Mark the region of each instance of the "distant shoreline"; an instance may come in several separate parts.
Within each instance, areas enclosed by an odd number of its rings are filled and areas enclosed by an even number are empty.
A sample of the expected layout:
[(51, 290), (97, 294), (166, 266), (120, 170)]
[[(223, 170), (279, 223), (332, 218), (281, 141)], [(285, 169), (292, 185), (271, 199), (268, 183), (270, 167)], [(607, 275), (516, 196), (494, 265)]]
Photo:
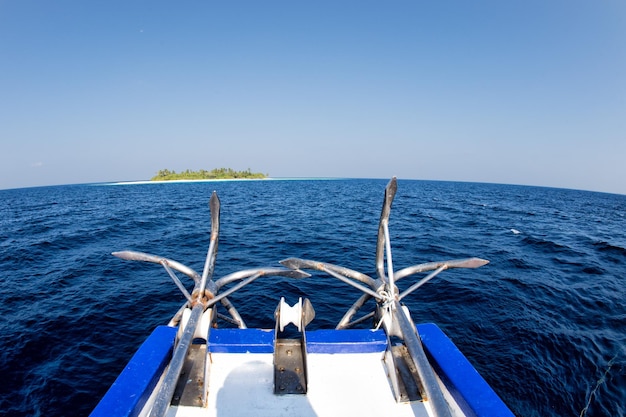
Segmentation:
[(181, 172), (176, 172), (175, 170), (163, 169), (159, 170), (156, 175), (150, 179), (153, 181), (193, 180), (216, 179), (261, 179), (269, 177), (269, 174), (265, 174), (257, 172), (253, 172), (249, 169), (242, 171), (238, 171), (231, 168), (225, 168), (215, 168), (209, 171), (202, 169), (195, 171), (188, 169)]
[(187, 179), (165, 180), (149, 180), (127, 181), (123, 181), (111, 183), (107, 185), (128, 185), (151, 184), (178, 183), (195, 182), (220, 182), (243, 181), (257, 181), (274, 180), (274, 178), (264, 177), (266, 178), (234, 178), (212, 179)]
[(107, 183), (102, 185), (132, 185), (155, 184), (180, 183), (191, 183), (214, 182), (224, 182), (247, 181), (289, 181), (312, 180), (338, 180), (346, 178), (332, 177), (282, 177), (278, 178), (266, 177), (264, 178), (239, 178), (217, 179), (191, 179), (169, 180), (158, 181), (154, 180), (123, 181)]

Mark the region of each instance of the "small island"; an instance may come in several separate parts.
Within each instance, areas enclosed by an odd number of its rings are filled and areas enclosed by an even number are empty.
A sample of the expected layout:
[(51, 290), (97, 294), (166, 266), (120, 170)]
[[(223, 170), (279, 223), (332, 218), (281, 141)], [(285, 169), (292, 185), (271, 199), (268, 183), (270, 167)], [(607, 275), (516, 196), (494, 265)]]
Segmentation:
[(244, 171), (236, 171), (230, 168), (217, 168), (210, 171), (205, 170), (193, 171), (188, 169), (179, 173), (167, 169), (159, 170), (157, 174), (150, 181), (190, 180), (231, 179), (260, 179), (267, 178), (268, 175), (260, 173), (253, 173), (249, 168)]

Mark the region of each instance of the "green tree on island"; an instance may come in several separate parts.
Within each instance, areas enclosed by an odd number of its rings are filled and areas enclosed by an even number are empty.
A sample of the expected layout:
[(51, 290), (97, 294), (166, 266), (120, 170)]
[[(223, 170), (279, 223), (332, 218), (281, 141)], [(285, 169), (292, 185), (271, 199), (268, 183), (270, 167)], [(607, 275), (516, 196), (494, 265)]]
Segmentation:
[(210, 171), (202, 169), (198, 171), (192, 171), (188, 169), (179, 173), (165, 169), (159, 170), (156, 176), (151, 178), (152, 181), (185, 180), (216, 179), (259, 179), (266, 178), (267, 174), (257, 173), (252, 173), (249, 167), (246, 171), (236, 171), (230, 168), (217, 168)]

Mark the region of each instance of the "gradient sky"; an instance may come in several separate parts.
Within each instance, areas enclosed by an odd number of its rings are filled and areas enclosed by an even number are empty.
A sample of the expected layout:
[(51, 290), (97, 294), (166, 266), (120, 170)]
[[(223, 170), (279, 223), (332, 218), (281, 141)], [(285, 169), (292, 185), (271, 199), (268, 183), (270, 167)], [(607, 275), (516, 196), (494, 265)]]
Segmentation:
[(178, 170), (224, 167), (268, 173), (273, 177), (328, 177), (403, 178), (523, 184), (626, 193), (626, 4), (623, 0), (423, 1), (155, 1), (58, 1), (0, 0), (0, 189), (45, 185), (149, 179), (160, 169)]

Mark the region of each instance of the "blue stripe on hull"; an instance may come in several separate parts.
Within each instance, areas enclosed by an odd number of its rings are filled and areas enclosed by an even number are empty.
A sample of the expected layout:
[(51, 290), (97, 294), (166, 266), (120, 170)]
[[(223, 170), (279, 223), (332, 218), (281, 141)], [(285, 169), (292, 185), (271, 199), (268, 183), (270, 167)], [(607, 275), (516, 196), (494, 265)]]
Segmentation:
[[(386, 336), (382, 330), (376, 331), (364, 329), (354, 330), (319, 330), (307, 332), (307, 353), (366, 353), (384, 351), (387, 345)], [(274, 330), (250, 329), (227, 329), (212, 329), (209, 338), (209, 351), (217, 353), (273, 353)]]
[(162, 326), (158, 326), (140, 347), (100, 402), (90, 415), (90, 417), (133, 417), (137, 416), (145, 404), (158, 381), (163, 371), (171, 359), (177, 328)]
[(416, 325), (423, 344), (432, 365), (466, 415), (480, 417), (514, 417), (514, 415), (502, 401), (489, 385), (475, 369), (463, 354), (443, 332), (439, 327), (431, 323)]

